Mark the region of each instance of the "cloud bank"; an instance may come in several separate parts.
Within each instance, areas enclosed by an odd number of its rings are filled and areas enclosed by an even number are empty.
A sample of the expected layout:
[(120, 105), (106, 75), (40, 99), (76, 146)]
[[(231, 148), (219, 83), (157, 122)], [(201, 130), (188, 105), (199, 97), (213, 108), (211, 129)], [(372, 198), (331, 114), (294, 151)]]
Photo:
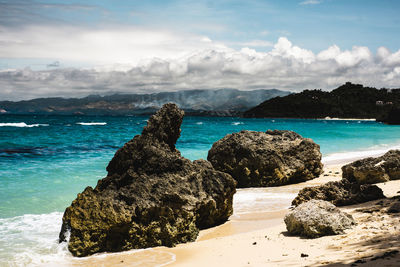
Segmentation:
[[(309, 50), (293, 45), (287, 38), (281, 37), (268, 52), (261, 52), (248, 48), (237, 50), (222, 46), (200, 49), (185, 55), (168, 59), (153, 58), (142, 61), (132, 66), (111, 65), (88, 69), (68, 68), (59, 68), (48, 70), (34, 71), (28, 68), (15, 70), (1, 70), (0, 75), (0, 99), (14, 100), (53, 96), (76, 97), (85, 96), (89, 94), (106, 94), (114, 92), (125, 93), (143, 93), (178, 90), (182, 89), (233, 88), (248, 90), (260, 88), (275, 88), (296, 91), (308, 88), (332, 89), (347, 81), (378, 87), (400, 87), (400, 50), (393, 53), (384, 47), (380, 47), (375, 54), (366, 47), (355, 46), (350, 50), (341, 50), (338, 46), (334, 45), (316, 54)], [(213, 42), (204, 38), (203, 42)]]

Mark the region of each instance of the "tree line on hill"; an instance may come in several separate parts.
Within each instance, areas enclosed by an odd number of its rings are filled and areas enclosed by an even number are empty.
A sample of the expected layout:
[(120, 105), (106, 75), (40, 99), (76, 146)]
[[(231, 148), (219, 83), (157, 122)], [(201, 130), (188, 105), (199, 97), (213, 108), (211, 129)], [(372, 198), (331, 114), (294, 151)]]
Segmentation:
[(365, 87), (360, 84), (355, 84), (348, 82), (330, 92), (319, 90), (305, 90), (301, 92), (282, 97), (277, 97), (267, 100), (255, 107), (243, 113), (243, 117), (264, 118), (324, 118), (328, 117), (335, 118), (351, 118), (368, 119), (375, 118), (376, 120), (391, 124), (400, 124), (400, 89), (385, 89), (387, 88), (378, 89), (370, 87)]

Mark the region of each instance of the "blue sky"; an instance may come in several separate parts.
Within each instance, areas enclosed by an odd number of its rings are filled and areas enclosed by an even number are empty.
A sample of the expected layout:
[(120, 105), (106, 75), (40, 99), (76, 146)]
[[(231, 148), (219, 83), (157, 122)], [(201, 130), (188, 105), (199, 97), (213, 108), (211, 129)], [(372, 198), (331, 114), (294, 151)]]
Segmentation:
[[(233, 48), (238, 49), (255, 40), (260, 41), (261, 47), (255, 41), (251, 46), (260, 51), (264, 51), (268, 45), (275, 43), (278, 38), (284, 36), (298, 46), (317, 52), (335, 44), (344, 49), (349, 49), (353, 46), (368, 46), (373, 52), (382, 45), (393, 51), (400, 49), (400, 1), (342, 0), (330, 0), (246, 1), (124, 1), (119, 0), (109, 1), (27, 1), (13, 0), (11, 1), (0, 1), (0, 25), (6, 27), (22, 27), (32, 25), (69, 25), (94, 29), (126, 27), (140, 27), (144, 28), (170, 31), (179, 34), (194, 34), (206, 36), (212, 40), (221, 42)], [(21, 66), (24, 62), (20, 60), (15, 63)], [(10, 54), (11, 58), (19, 58), (17, 55)], [(6, 59), (1, 59), (3, 66)]]
[[(196, 55), (206, 60), (203, 56), (211, 51), (221, 52), (217, 58), (224, 57), (225, 62), (237, 58), (236, 52), (246, 56), (256, 52), (259, 59), (265, 53), (283, 58), (300, 59), (307, 64), (315, 63), (322, 64), (319, 54), (335, 53), (334, 59), (340, 66), (327, 78), (330, 82), (319, 83), (312, 81), (295, 83), (277, 79), (261, 81), (247, 88), (232, 81), (242, 76), (236, 76), (225, 84), (204, 85), (204, 87), (238, 87), (245, 89), (282, 85), (282, 88), (296, 90), (319, 86), (329, 89), (343, 81), (338, 78), (338, 72), (352, 72), (355, 81), (363, 81), (364, 69), (343, 70), (344, 62), (358, 68), (362, 61), (368, 61), (370, 71), (375, 67), (370, 64), (382, 55), (391, 57), (384, 74), (393, 73), (389, 76), (382, 76), (376, 86), (399, 86), (397, 79), (397, 52), (400, 48), (400, 1), (343, 0), (229, 1), (120, 1), (94, 1), (14, 0), (10, 1), (0, 0), (0, 70), (19, 71), (29, 67), (30, 77), (44, 71), (55, 75), (65, 68), (74, 68), (78, 71), (90, 69), (96, 72), (127, 71), (137, 67), (145, 68), (154, 65), (154, 60), (165, 61), (171, 66)], [(16, 78), (0, 76), (0, 83), (18, 98), (17, 87), (10, 83)], [(193, 88), (202, 85), (201, 81), (180, 81), (179, 88)], [(146, 90), (166, 90), (171, 88), (149, 85)], [(152, 75), (161, 71), (158, 66), (151, 70)], [(244, 69), (240, 75), (254, 75)], [(296, 69), (296, 76), (305, 79)], [(65, 95), (69, 92), (61, 90), (58, 94)], [(280, 62), (276, 67), (288, 66)], [(332, 55), (322, 60), (333, 60)], [(42, 87), (51, 86), (42, 81)], [(268, 76), (268, 67), (263, 74)], [(78, 94), (84, 94), (88, 90), (83, 90)], [(377, 52), (384, 46), (385, 51)], [(383, 81), (393, 76), (391, 81)], [(286, 47), (277, 49), (277, 45)], [(289, 73), (293, 70), (283, 69)], [(368, 48), (363, 50), (356, 47)], [(299, 63), (295, 61), (291, 66)]]
[[(134, 25), (161, 28), (166, 28), (176, 31), (183, 31), (206, 35), (213, 39), (224, 41), (242, 41), (261, 38), (274, 41), (279, 37), (286, 34), (297, 44), (313, 50), (321, 50), (332, 44), (336, 44), (344, 48), (349, 48), (354, 45), (364, 45), (374, 49), (383, 45), (391, 49), (398, 49), (400, 22), (398, 14), (400, 10), (400, 2), (393, 0), (389, 1), (355, 0), (314, 0), (304, 1), (298, 0), (270, 1), (141, 1), (29, 1), (11, 0), (13, 1), (0, 1), (3, 11), (1, 15), (1, 24), (19, 26), (29, 24), (63, 23), (77, 25), (87, 25), (95, 27), (102, 27), (112, 25)], [(3, 14), (12, 9), (15, 13)]]

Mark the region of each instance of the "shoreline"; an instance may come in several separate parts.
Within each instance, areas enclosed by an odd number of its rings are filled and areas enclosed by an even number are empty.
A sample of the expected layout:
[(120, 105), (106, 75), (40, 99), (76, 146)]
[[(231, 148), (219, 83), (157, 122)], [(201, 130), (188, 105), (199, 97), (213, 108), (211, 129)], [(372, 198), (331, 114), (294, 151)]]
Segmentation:
[[(176, 261), (167, 266), (199, 266), (210, 265), (219, 261), (221, 266), (318, 266), (322, 265), (331, 266), (349, 266), (359, 260), (363, 261), (365, 266), (400, 266), (400, 258), (396, 251), (400, 250), (400, 241), (397, 237), (400, 233), (396, 226), (400, 217), (396, 215), (392, 217), (386, 214), (375, 214), (368, 211), (372, 206), (379, 204), (381, 200), (368, 202), (349, 206), (340, 207), (340, 209), (353, 215), (358, 224), (354, 229), (347, 230), (344, 235), (326, 236), (314, 239), (308, 239), (287, 235), (283, 218), (289, 209), (280, 211), (281, 217), (274, 220), (280, 220), (278, 224), (273, 225), (272, 221), (262, 229), (246, 232), (237, 233), (226, 236), (221, 235), (213, 239), (204, 240), (200, 238), (193, 243), (181, 244), (174, 248), (158, 248), (170, 252), (176, 254)], [(400, 188), (400, 180), (378, 184), (387, 197), (393, 197), (397, 195)], [(337, 176), (324, 176), (303, 183), (298, 187), (310, 186), (324, 183), (330, 181), (339, 180)], [(340, 165), (326, 167), (325, 173), (330, 171), (333, 173), (340, 172)], [(214, 231), (223, 233), (223, 226), (217, 226)], [(384, 257), (385, 253), (393, 253), (393, 257)], [(364, 208), (367, 212), (358, 212)], [(307, 258), (300, 255), (307, 254)]]
[[(203, 266), (208, 264), (212, 266), (216, 261), (221, 262), (221, 267), (227, 266), (265, 266), (288, 265), (296, 266), (310, 264), (328, 265), (340, 259), (351, 257), (349, 253), (341, 254), (337, 251), (333, 251), (329, 244), (336, 244), (337, 240), (353, 241), (337, 236), (325, 237), (317, 239), (303, 239), (296, 237), (289, 237), (284, 235), (286, 230), (283, 220), (284, 215), (288, 212), (290, 204), (294, 197), (289, 197), (306, 186), (315, 186), (331, 181), (341, 180), (341, 166), (346, 163), (354, 161), (354, 159), (346, 159), (344, 163), (324, 162), (324, 172), (317, 178), (304, 182), (276, 187), (241, 189), (237, 191), (248, 191), (258, 195), (262, 193), (268, 194), (273, 193), (287, 195), (275, 209), (266, 211), (235, 212), (224, 224), (201, 231), (195, 242), (180, 244), (173, 248), (159, 247), (115, 253), (102, 253), (84, 258), (75, 258), (66, 253), (62, 258), (43, 259), (41, 266), (47, 266), (54, 264), (61, 266), (176, 266)], [(400, 181), (393, 181), (380, 185), (388, 195), (395, 195), (400, 189)], [(301, 253), (318, 255), (318, 261), (299, 257)], [(360, 204), (355, 207), (351, 206), (340, 208), (346, 211), (354, 212), (356, 208), (366, 204)], [(385, 252), (381, 249), (369, 251), (372, 256)], [(320, 243), (323, 249), (315, 250), (315, 242)], [(285, 246), (293, 246), (289, 249), (295, 254), (285, 252)], [(268, 253), (274, 252), (273, 257)], [(269, 255), (268, 262), (265, 255)]]
[(390, 150), (393, 150), (400, 149), (400, 144), (394, 144), (389, 147), (381, 148), (372, 149), (374, 148), (354, 151), (341, 152), (331, 153), (324, 156), (322, 156), (322, 160), (321, 160), (325, 167), (326, 166), (331, 166), (344, 165), (352, 162), (357, 160), (369, 157), (377, 157), (381, 156)]
[(347, 121), (376, 121), (376, 118), (365, 118), (361, 119), (353, 118), (344, 118), (332, 117), (334, 118), (328, 117), (324, 117), (326, 118), (319, 118), (316, 120), (331, 120), (336, 121), (334, 120)]
[[(144, 250), (133, 250), (120, 253), (100, 253), (92, 257), (84, 258), (74, 258), (64, 244), (59, 245), (57, 241), (64, 209), (63, 202), (70, 203), (79, 188), (89, 185), (94, 186), (96, 181), (104, 176), (104, 167), (117, 146), (114, 141), (121, 137), (130, 139), (131, 131), (121, 132), (121, 127), (129, 129), (136, 133), (145, 122), (140, 119), (119, 120), (107, 119), (108, 127), (101, 126), (104, 132), (99, 135), (98, 144), (88, 147), (84, 140), (77, 146), (72, 144), (75, 139), (57, 140), (58, 131), (71, 131), (80, 136), (82, 129), (89, 134), (86, 138), (97, 136), (98, 131), (80, 126), (74, 126), (82, 119), (70, 119), (58, 118), (51, 122), (40, 118), (32, 118), (32, 121), (23, 119), (27, 125), (48, 123), (55, 127), (36, 127), (23, 129), (19, 132), (19, 128), (5, 129), (12, 136), (18, 137), (23, 133), (29, 131), (49, 142), (49, 146), (31, 147), (33, 139), (25, 139), (21, 144), (22, 149), (12, 154), (5, 153), (5, 162), (24, 163), (18, 159), (35, 159), (13, 169), (3, 168), (6, 183), (27, 194), (19, 196), (12, 189), (3, 196), (4, 206), (2, 210), (6, 217), (0, 220), (0, 232), (4, 234), (0, 240), (0, 265), (53, 266), (92, 266), (88, 262), (94, 261), (98, 264), (108, 266), (111, 261), (125, 261), (121, 266), (150, 266), (179, 263), (182, 258), (176, 253), (192, 248), (192, 243), (180, 245), (178, 251), (161, 248), (152, 248)], [(333, 179), (340, 179), (340, 165), (368, 156), (380, 155), (391, 149), (400, 148), (400, 139), (397, 135), (400, 128), (387, 126), (373, 122), (337, 122), (325, 120), (321, 121), (295, 122), (281, 120), (277, 125), (265, 119), (265, 122), (248, 122), (244, 119), (205, 120), (190, 118), (187, 124), (182, 126), (182, 142), (176, 145), (183, 156), (189, 159), (206, 158), (210, 140), (217, 140), (224, 131), (235, 132), (244, 129), (258, 130), (290, 128), (312, 138), (321, 138), (318, 143), (324, 151), (322, 160), (325, 166), (325, 172), (320, 178), (308, 181), (306, 185), (317, 185)], [(230, 238), (234, 236), (240, 236), (246, 239), (248, 234), (263, 230), (268, 231), (279, 226), (292, 201), (304, 183), (284, 186), (265, 188), (238, 189), (234, 197), (240, 205), (234, 205), (234, 213), (225, 224), (201, 231), (196, 243), (207, 244), (222, 239), (226, 241), (221, 246), (226, 248)], [(221, 251), (222, 256), (229, 255), (229, 251)], [(34, 192), (47, 192), (40, 197)], [(240, 126), (233, 126), (241, 121), (245, 124)], [(79, 161), (76, 160), (76, 151), (79, 151)], [(231, 243), (241, 243), (240, 239)], [(186, 135), (189, 131), (195, 135)], [(333, 153), (342, 150), (347, 152)], [(114, 134), (118, 134), (118, 138), (114, 138)], [(126, 264), (129, 258), (131, 263)], [(41, 181), (36, 184), (31, 182)], [(51, 173), (51, 177), (46, 176)]]
[[(200, 231), (197, 241), (178, 245), (172, 248), (158, 247), (139, 251), (116, 253), (106, 253), (76, 261), (72, 266), (169, 266), (173, 267), (194, 266), (212, 266), (217, 262), (221, 267), (242, 266), (349, 266), (358, 260), (365, 263), (361, 266), (400, 266), (400, 256), (393, 251), (400, 250), (400, 241), (397, 237), (400, 231), (396, 226), (400, 217), (395, 219), (386, 214), (382, 215), (357, 211), (379, 204), (380, 200), (355, 205), (342, 207), (340, 209), (353, 215), (357, 222), (357, 226), (353, 229), (347, 230), (344, 235), (326, 236), (314, 239), (307, 239), (287, 235), (283, 217), (290, 210), (286, 208), (274, 211), (233, 214), (228, 221), (221, 225)], [(341, 164), (331, 165), (324, 165), (324, 172), (320, 177), (301, 183), (272, 188), (282, 192), (295, 192), (306, 186), (313, 186), (341, 179)], [(379, 184), (387, 197), (392, 197), (398, 194), (400, 187), (400, 180)], [(143, 262), (144, 259), (152, 259), (152, 262)], [(378, 238), (381, 242), (376, 242), (374, 238)], [(385, 253), (392, 255), (386, 258)], [(302, 258), (302, 253), (308, 256)]]
[[(158, 266), (203, 266), (215, 262), (215, 258), (211, 259), (208, 254), (222, 247), (227, 250), (223, 252), (223, 254), (232, 252), (226, 243), (239, 242), (253, 243), (258, 241), (244, 241), (253, 238), (254, 233), (263, 233), (272, 229), (281, 228), (284, 216), (288, 211), (293, 198), (285, 199), (286, 203), (280, 203), (281, 208), (276, 210), (270, 211), (242, 213), (235, 213), (230, 217), (228, 221), (220, 225), (200, 231), (196, 241), (187, 243), (179, 244), (175, 247), (171, 248), (165, 247), (158, 247), (141, 250), (116, 253), (104, 253), (80, 259), (73, 258), (70, 266)], [(297, 194), (298, 191), (306, 186), (313, 186), (322, 184), (329, 181), (336, 181), (341, 179), (340, 165), (330, 165), (324, 167), (324, 173), (319, 177), (302, 183), (286, 185), (277, 187), (255, 188), (266, 192), (273, 191), (278, 194)], [(242, 191), (253, 190), (254, 188), (238, 189)], [(231, 265), (226, 265), (222, 264), (222, 266), (236, 266), (233, 261)], [(231, 257), (242, 252), (235, 252)], [(174, 257), (173, 262), (170, 262), (172, 258), (167, 257)], [(150, 258), (151, 263), (145, 258)], [(140, 265), (136, 264), (140, 261)], [(330, 176), (323, 176), (327, 174)]]

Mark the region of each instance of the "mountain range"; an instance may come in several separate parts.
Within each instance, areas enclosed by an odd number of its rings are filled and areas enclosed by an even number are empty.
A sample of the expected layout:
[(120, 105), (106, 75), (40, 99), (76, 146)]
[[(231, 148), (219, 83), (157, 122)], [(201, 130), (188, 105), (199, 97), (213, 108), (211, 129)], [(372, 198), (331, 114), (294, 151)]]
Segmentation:
[(0, 101), (0, 112), (7, 114), (46, 114), (69, 115), (75, 114), (86, 115), (137, 115), (152, 114), (164, 104), (170, 102), (176, 103), (180, 107), (189, 115), (228, 116), (236, 116), (268, 99), (279, 96), (286, 96), (291, 92), (272, 89), (262, 89), (250, 91), (245, 91), (233, 89), (199, 90), (186, 90), (174, 92), (165, 92), (149, 94), (116, 94), (104, 96), (92, 95), (82, 98), (40, 98), (29, 100), (15, 102), (11, 101)]

